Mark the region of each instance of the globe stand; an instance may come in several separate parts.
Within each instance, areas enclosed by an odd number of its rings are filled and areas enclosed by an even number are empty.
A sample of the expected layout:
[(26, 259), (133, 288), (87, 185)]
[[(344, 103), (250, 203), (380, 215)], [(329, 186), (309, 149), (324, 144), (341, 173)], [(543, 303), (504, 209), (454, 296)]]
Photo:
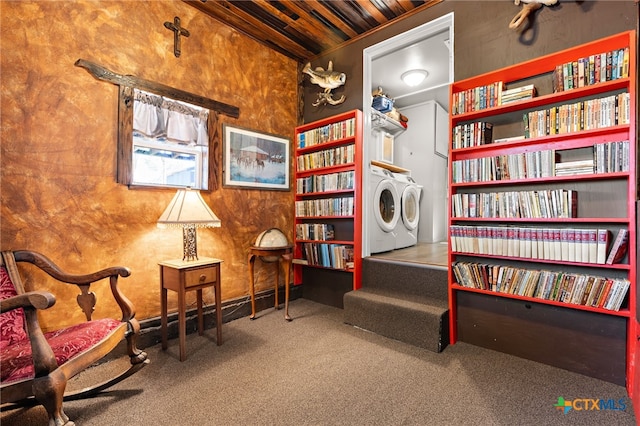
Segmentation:
[(284, 318), (288, 321), (293, 321), (288, 312), (290, 286), (290, 273), (292, 264), (293, 252), (293, 246), (289, 245), (282, 247), (258, 247), (254, 246), (250, 247), (250, 253), (248, 257), (249, 272), (250, 278), (250, 291), (252, 312), (250, 318), (252, 320), (256, 319), (254, 270), (254, 266), (256, 257), (265, 258), (270, 258), (275, 257), (276, 261), (267, 263), (275, 263), (276, 267), (275, 288), (275, 303), (274, 307), (277, 311), (279, 308), (278, 298), (280, 262), (282, 263), (285, 271), (285, 309)]

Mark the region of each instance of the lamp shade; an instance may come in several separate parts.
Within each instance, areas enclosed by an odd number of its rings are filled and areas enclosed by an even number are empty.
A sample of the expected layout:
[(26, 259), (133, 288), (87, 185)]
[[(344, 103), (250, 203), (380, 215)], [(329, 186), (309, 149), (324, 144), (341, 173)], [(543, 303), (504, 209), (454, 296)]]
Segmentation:
[(158, 227), (184, 227), (188, 225), (198, 227), (221, 227), (221, 222), (205, 202), (199, 191), (187, 188), (178, 190), (173, 198), (157, 222)]

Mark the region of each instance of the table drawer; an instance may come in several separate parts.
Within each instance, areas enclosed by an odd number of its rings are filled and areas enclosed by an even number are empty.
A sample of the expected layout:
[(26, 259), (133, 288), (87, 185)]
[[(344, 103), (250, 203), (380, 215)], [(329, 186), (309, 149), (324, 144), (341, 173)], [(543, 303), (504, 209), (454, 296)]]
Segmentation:
[(214, 266), (215, 267), (208, 267), (187, 271), (185, 273), (185, 286), (186, 288), (199, 285), (216, 282), (218, 267)]

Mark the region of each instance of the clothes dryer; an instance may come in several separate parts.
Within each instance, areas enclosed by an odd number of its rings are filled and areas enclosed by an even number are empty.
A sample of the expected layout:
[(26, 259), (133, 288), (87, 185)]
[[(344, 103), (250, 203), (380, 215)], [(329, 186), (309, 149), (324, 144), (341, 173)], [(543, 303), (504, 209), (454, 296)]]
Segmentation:
[(410, 247), (416, 245), (418, 238), (418, 230), (420, 215), (420, 200), (422, 192), (422, 186), (417, 184), (411, 176), (399, 173), (394, 173), (394, 177), (397, 183), (397, 188), (400, 195), (400, 208), (401, 212), (397, 232), (395, 249)]
[(373, 254), (392, 250), (396, 247), (397, 228), (399, 224), (400, 214), (400, 196), (396, 187), (397, 183), (392, 172), (379, 166), (371, 165), (369, 174), (370, 180), (370, 193), (367, 200), (370, 204), (370, 213), (372, 218), (369, 222), (369, 230), (370, 252)]

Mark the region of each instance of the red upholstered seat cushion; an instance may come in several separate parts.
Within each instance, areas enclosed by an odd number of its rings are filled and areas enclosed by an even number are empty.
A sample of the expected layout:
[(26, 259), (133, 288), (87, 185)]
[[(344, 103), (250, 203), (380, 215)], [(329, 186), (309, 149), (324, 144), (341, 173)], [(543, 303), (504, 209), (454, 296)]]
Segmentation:
[[(113, 319), (102, 319), (83, 323), (62, 330), (46, 333), (45, 336), (55, 355), (58, 366), (87, 350), (106, 337), (122, 323)], [(15, 342), (2, 349), (0, 353), (0, 378), (3, 383), (34, 377), (34, 372), (29, 339), (25, 339)]]
[[(23, 309), (19, 308), (2, 314), (0, 314), (0, 352), (4, 359), (4, 348), (14, 343), (28, 338), (25, 330)], [(5, 267), (0, 267), (0, 300), (15, 296), (17, 293)]]

